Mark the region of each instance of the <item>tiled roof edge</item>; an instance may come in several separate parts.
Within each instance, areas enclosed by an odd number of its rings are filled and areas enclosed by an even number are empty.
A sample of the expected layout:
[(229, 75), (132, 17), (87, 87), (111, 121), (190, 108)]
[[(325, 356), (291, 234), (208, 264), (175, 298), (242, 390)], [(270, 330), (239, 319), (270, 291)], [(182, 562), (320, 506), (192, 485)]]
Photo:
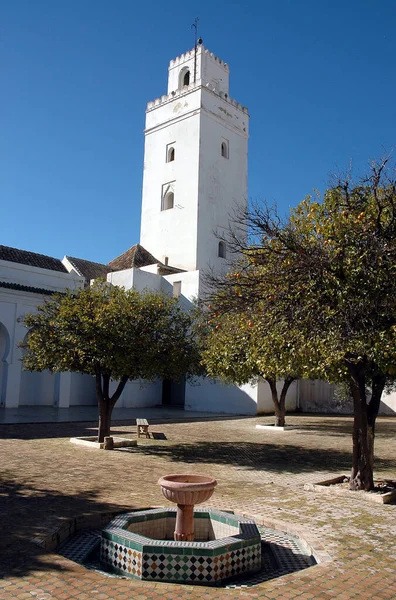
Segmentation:
[(12, 289), (13, 290), (29, 292), (34, 293), (38, 293), (46, 295), (52, 295), (58, 293), (63, 293), (57, 291), (45, 289), (46, 288), (38, 288), (10, 282), (6, 282), (0, 281), (0, 288)]
[(65, 257), (77, 272), (77, 273), (80, 277), (84, 277), (84, 276), (80, 271), (78, 267), (74, 264), (73, 257), (69, 257), (68, 255), (65, 255)]

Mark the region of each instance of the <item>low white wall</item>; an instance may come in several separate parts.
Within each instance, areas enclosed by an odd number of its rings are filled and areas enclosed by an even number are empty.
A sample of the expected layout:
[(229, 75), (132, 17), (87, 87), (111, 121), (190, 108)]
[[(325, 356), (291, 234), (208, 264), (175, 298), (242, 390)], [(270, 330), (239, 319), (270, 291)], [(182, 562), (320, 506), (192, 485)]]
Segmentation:
[(257, 414), (257, 386), (248, 384), (240, 387), (222, 384), (208, 379), (200, 379), (195, 384), (186, 383), (185, 406), (185, 410), (246, 415), (253, 415)]

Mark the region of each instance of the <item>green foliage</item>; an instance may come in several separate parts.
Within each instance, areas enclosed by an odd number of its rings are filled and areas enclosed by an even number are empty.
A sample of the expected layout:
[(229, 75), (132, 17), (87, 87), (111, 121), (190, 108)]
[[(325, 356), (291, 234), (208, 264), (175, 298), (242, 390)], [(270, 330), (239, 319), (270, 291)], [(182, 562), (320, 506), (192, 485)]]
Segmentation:
[[(247, 306), (245, 311), (240, 313), (234, 311), (223, 313), (211, 307), (204, 313), (206, 322), (203, 328), (204, 346), (202, 353), (202, 359), (209, 375), (215, 377), (219, 377), (229, 383), (243, 384), (258, 378), (277, 380), (292, 376), (294, 378), (298, 377), (299, 363), (294, 348), (286, 344), (284, 339), (275, 338), (268, 333), (268, 319), (259, 304), (251, 308)], [(221, 301), (218, 296), (219, 306)]]
[(157, 292), (142, 292), (109, 286), (102, 282), (90, 288), (56, 296), (39, 306), (36, 313), (26, 315), (25, 324), (29, 331), (25, 346), (24, 367), (30, 370), (70, 371), (92, 375), (105, 375), (115, 380), (123, 378), (152, 380), (158, 378), (179, 379), (182, 375), (196, 373), (199, 363), (199, 353), (193, 337), (190, 333), (192, 316), (182, 311), (176, 299)]
[(351, 186), (349, 181), (339, 183), (326, 192), (321, 202), (308, 197), (291, 211), (290, 217), (284, 224), (270, 208), (257, 209), (248, 215), (248, 223), (255, 235), (255, 243), (247, 248), (240, 245), (242, 257), (225, 279), (216, 281), (216, 292), (211, 299), (215, 311), (236, 327), (236, 316), (245, 313), (254, 325), (249, 344), (254, 352), (264, 351), (266, 369), (274, 361), (280, 372), (296, 373), (306, 377), (340, 381), (348, 377), (351, 365), (363, 365), (367, 376), (384, 374), (389, 378), (396, 376), (396, 195), (394, 182), (385, 177), (385, 163), (374, 165), (370, 175), (362, 184)]

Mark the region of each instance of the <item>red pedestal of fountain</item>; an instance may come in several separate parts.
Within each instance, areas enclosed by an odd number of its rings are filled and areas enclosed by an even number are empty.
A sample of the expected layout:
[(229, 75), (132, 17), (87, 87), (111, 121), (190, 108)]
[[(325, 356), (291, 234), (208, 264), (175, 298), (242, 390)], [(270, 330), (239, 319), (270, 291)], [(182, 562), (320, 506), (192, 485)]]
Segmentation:
[(170, 501), (177, 504), (176, 522), (174, 536), (174, 541), (194, 541), (194, 505), (204, 502), (211, 497), (217, 484), (216, 480), (210, 477), (206, 476), (191, 474), (174, 474), (161, 477), (158, 482), (161, 487), (163, 495)]

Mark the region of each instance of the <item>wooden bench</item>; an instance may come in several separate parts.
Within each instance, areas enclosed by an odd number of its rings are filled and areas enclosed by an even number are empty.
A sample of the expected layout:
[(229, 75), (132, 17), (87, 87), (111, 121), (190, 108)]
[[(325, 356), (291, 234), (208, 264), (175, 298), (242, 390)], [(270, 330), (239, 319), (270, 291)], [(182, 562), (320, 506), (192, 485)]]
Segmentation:
[(136, 419), (137, 429), (137, 435), (138, 437), (145, 436), (146, 438), (150, 438), (150, 435), (148, 430), (149, 426), (147, 419)]

